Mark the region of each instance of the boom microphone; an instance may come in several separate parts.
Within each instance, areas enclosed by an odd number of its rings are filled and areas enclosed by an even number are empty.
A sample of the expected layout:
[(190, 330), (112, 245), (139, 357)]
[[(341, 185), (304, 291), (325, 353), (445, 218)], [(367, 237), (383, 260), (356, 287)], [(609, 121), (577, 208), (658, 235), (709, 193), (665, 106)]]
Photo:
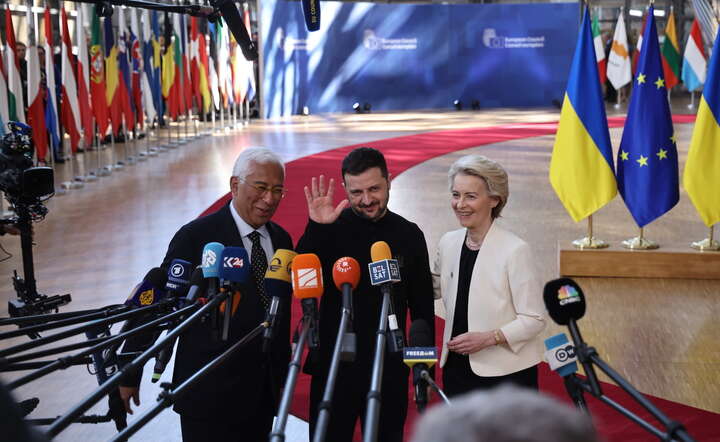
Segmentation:
[(186, 260), (178, 259), (173, 259), (168, 269), (167, 276), (167, 281), (165, 288), (167, 291), (172, 293), (176, 296), (180, 297), (185, 295), (187, 290), (189, 281), (192, 271), (192, 264)]
[(226, 341), (229, 336), (230, 321), (236, 310), (240, 301), (240, 286), (248, 281), (250, 277), (250, 261), (246, 249), (239, 247), (225, 247), (221, 254), (221, 260), (222, 264), (219, 270), (219, 276), (221, 280), (220, 292), (230, 291), (230, 295), (224, 303), (220, 307), (220, 313), (224, 313), (222, 333), (222, 340)]
[(320, 4), (319, 0), (302, 0), (302, 9), (304, 14), (306, 26), (308, 31), (312, 32), (318, 30), (320, 26)]
[(345, 330), (340, 330), (339, 333), (343, 333), (341, 353), (340, 354), (341, 360), (350, 362), (354, 361), (356, 352), (356, 336), (353, 330), (352, 322), (353, 314), (353, 309), (352, 292), (357, 286), (361, 277), (359, 264), (354, 258), (348, 257), (344, 257), (337, 260), (333, 266), (333, 280), (336, 286), (342, 293), (342, 301), (343, 309), (346, 313), (348, 318), (347, 326)]
[(263, 339), (263, 352), (269, 351), (272, 339), (274, 323), (278, 314), (281, 299), (289, 299), (292, 291), (291, 274), (291, 267), (293, 259), (297, 256), (296, 252), (285, 249), (277, 249), (271, 260), (266, 272), (264, 281), (265, 293), (271, 296), (271, 304), (268, 311), (266, 320), (270, 325), (264, 330)]
[(403, 348), (403, 362), (412, 369), (413, 377), (413, 383), (415, 387), (415, 399), (418, 411), (423, 411), (428, 403), (427, 388), (428, 384), (424, 377), (429, 376), (429, 370), (438, 360), (437, 350), (434, 345), (433, 337), (428, 324), (424, 319), (415, 319), (410, 326), (409, 339), (410, 347)]
[(319, 259), (316, 254), (309, 253), (307, 254), (299, 254), (293, 259), (291, 267), (292, 271), (292, 285), (294, 296), (301, 300), (303, 314), (307, 321), (309, 329), (308, 334), (308, 347), (314, 349), (319, 346), (318, 323), (318, 303), (317, 299), (322, 296), (324, 291), (322, 273), (322, 267)]
[(245, 58), (249, 61), (257, 60), (258, 56), (257, 48), (251, 39), (234, 1), (230, 0), (211, 0), (211, 5), (220, 10), (221, 14), (240, 47)]
[(166, 272), (159, 267), (155, 267), (148, 271), (142, 282), (135, 287), (125, 302), (125, 305), (132, 307), (143, 307), (154, 304), (165, 297), (166, 293), (164, 289), (168, 278)]
[(401, 351), (404, 345), (403, 333), (399, 328), (398, 322), (394, 310), (394, 303), (392, 298), (391, 285), (401, 280), (397, 260), (393, 260), (389, 245), (384, 241), (377, 241), (371, 247), (371, 257), (372, 261), (368, 266), (372, 286), (378, 286), (379, 284), (383, 296), (388, 295), (390, 300), (388, 313), (388, 320), (390, 351), (394, 353)]

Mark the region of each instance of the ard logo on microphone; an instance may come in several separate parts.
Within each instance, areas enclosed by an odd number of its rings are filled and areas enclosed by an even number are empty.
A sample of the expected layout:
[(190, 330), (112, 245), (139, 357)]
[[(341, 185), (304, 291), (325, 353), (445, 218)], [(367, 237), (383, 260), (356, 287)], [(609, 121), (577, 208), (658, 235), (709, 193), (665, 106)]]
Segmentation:
[(139, 297), (138, 297), (140, 305), (146, 306), (152, 304), (154, 299), (154, 291), (153, 289), (149, 289), (140, 293)]
[(313, 268), (306, 268), (302, 269), (297, 269), (297, 278), (298, 284), (300, 288), (315, 288), (319, 287), (318, 273), (317, 269)]
[(560, 306), (562, 306), (573, 303), (581, 301), (578, 291), (573, 286), (567, 285), (563, 285), (558, 291), (558, 298)]
[(244, 267), (244, 259), (239, 257), (238, 257), (229, 256), (224, 258), (223, 265), (224, 268), (240, 268)]

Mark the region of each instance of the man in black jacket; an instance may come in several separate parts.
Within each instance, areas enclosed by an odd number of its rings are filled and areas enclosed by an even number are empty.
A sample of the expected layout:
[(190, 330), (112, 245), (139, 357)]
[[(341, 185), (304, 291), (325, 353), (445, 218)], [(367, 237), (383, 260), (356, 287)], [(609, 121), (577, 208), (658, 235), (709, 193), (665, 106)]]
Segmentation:
[[(175, 403), (174, 410), (180, 414), (184, 441), (267, 441), (280, 393), (286, 374), (290, 355), (290, 299), (284, 299), (281, 303), (271, 348), (268, 353), (262, 353), (261, 339), (256, 339), (238, 351), (228, 360), (207, 375)], [(225, 246), (246, 247), (253, 268), (259, 262), (266, 268), (276, 249), (292, 249), (292, 239), (284, 229), (270, 220), (284, 195), (284, 165), (277, 155), (265, 148), (251, 148), (243, 151), (237, 159), (230, 182), (232, 201), (217, 212), (186, 224), (173, 237), (161, 267), (167, 269), (173, 259), (182, 259), (190, 262), (195, 266), (200, 264), (203, 247), (210, 242), (219, 242)], [(231, 323), (229, 340), (225, 342), (215, 338), (208, 322), (198, 323), (180, 336), (177, 349), (173, 380), (173, 384), (177, 386), (262, 322), (266, 313), (267, 295), (262, 292), (262, 282), (259, 278), (243, 291), (240, 303)], [(121, 393), (129, 413), (131, 397), (137, 405), (141, 373), (124, 383)]]
[[(326, 189), (323, 175), (317, 180), (313, 177), (311, 188), (305, 188), (310, 219), (297, 248), (300, 253), (316, 253), (322, 261), (325, 291), (320, 308), (320, 348), (309, 357), (304, 369), (312, 375), (310, 406), (311, 417), (310, 428), (312, 439), (319, 414), (318, 406), (322, 400), (341, 314), (342, 297), (332, 281), (332, 266), (337, 259), (346, 256), (355, 258), (359, 263), (362, 276), (353, 296), (353, 326), (357, 341), (355, 362), (341, 362), (331, 405), (330, 417), (325, 440), (336, 442), (351, 441), (357, 418), (365, 419), (367, 397), (370, 387), (373, 359), (382, 298), (379, 288), (371, 286), (367, 269), (372, 244), (377, 241), (386, 241), (399, 264), (402, 282), (393, 285), (393, 303), (399, 326), (404, 332), (408, 308), (413, 319), (425, 318), (434, 334), (434, 306), (432, 282), (425, 239), (417, 225), (388, 210), (390, 182), (385, 159), (379, 151), (367, 147), (355, 149), (342, 162), (343, 183), (348, 199), (335, 206), (333, 200), (334, 180), (330, 180)], [(393, 353), (386, 347), (378, 432), (378, 440), (385, 442), (401, 442), (407, 410), (408, 384), (409, 369), (403, 364), (402, 352)]]

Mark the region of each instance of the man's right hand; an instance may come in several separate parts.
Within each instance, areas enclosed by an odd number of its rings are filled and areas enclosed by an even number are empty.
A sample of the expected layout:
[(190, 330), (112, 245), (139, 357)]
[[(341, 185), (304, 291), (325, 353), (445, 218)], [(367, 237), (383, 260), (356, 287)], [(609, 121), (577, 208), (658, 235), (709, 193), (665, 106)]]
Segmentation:
[(330, 179), (326, 189), (324, 175), (319, 175), (319, 181), (316, 177), (312, 177), (310, 190), (307, 186), (303, 187), (308, 205), (309, 216), (312, 221), (322, 224), (330, 224), (334, 222), (349, 203), (346, 198), (333, 208), (334, 179)]
[(123, 401), (127, 413), (132, 415), (133, 413), (130, 402), (131, 397), (136, 406), (140, 406), (139, 391), (139, 387), (130, 387), (118, 386), (119, 390), (120, 396)]

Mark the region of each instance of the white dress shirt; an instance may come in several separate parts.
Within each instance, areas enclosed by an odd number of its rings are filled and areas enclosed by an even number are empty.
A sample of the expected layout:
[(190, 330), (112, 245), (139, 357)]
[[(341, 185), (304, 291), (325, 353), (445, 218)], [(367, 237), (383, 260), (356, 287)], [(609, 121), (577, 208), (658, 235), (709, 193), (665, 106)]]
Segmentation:
[(271, 261), (274, 251), (270, 235), (265, 224), (259, 228), (255, 229), (243, 220), (235, 209), (233, 201), (230, 202), (230, 210), (233, 218), (236, 224), (244, 246), (247, 251), (250, 260), (252, 260), (252, 242), (248, 236), (253, 232), (256, 231), (260, 234), (260, 243), (265, 253), (268, 264)]

